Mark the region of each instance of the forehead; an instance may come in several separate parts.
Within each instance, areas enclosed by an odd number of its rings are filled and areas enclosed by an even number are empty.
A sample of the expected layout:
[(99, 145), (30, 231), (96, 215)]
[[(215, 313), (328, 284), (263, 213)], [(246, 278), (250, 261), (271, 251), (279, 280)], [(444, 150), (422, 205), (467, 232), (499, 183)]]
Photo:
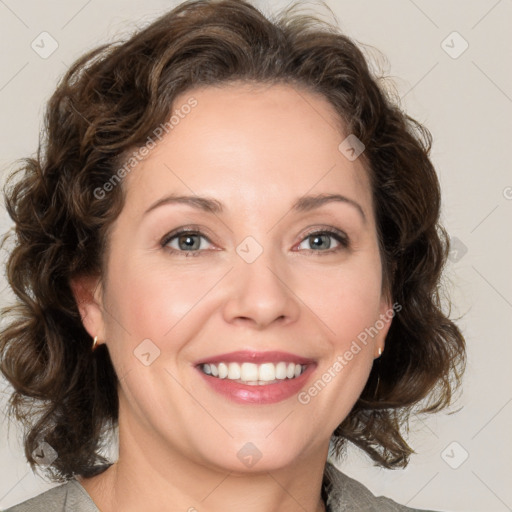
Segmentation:
[(216, 197), (237, 208), (262, 208), (264, 202), (291, 202), (304, 194), (342, 193), (367, 205), (367, 209), (371, 211), (371, 196), (368, 177), (361, 159), (350, 161), (338, 147), (349, 134), (344, 132), (343, 123), (328, 100), (321, 95), (287, 84), (264, 85), (258, 84), (236, 83), (227, 85), (196, 88), (179, 95), (173, 105), (173, 116), (167, 124), (167, 131), (126, 178), (127, 202), (136, 209), (143, 208), (166, 192), (191, 193)]

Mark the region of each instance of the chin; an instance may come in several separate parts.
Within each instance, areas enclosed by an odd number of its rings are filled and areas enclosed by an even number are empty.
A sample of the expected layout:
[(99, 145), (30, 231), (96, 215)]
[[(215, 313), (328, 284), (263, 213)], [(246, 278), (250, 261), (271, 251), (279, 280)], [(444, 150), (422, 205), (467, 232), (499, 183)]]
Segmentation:
[[(305, 443), (306, 436), (300, 436), (300, 432), (294, 431), (292, 435), (286, 435), (291, 433), (284, 432), (279, 435), (275, 432), (268, 437), (261, 436), (257, 438), (250, 436), (242, 438), (234, 438), (224, 443), (219, 443), (209, 449), (202, 448), (207, 464), (215, 466), (222, 471), (242, 475), (272, 472), (295, 466), (312, 451), (317, 453), (322, 448), (314, 442)], [(294, 442), (295, 435), (299, 438), (301, 442)]]

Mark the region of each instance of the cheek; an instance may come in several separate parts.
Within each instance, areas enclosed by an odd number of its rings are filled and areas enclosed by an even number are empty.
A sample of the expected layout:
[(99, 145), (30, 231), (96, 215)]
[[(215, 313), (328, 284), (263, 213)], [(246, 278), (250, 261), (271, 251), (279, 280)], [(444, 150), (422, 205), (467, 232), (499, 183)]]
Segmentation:
[(315, 428), (330, 435), (349, 413), (363, 390), (372, 367), (374, 355), (375, 331), (370, 336), (369, 331), (379, 318), (381, 295), (380, 282), (380, 269), (369, 265), (364, 272), (347, 271), (343, 270), (318, 283), (325, 285), (320, 288), (312, 288), (308, 298), (307, 304), (322, 321), (316, 324), (324, 327), (325, 336), (320, 337), (319, 344), (320, 350), (323, 355), (314, 379), (298, 396), (298, 402), (309, 412), (309, 416), (317, 417)]
[(123, 283), (119, 287), (112, 281), (117, 311), (128, 331), (137, 337), (162, 339), (198, 305), (205, 294), (213, 285), (217, 279), (209, 273), (200, 273), (192, 268), (187, 268), (183, 266), (176, 268), (148, 263), (141, 263), (133, 260), (120, 265), (112, 277), (117, 277)]
[(183, 349), (201, 328), (203, 322), (198, 322), (197, 316), (201, 299), (218, 279), (208, 275), (198, 275), (197, 271), (171, 269), (162, 265), (148, 264), (134, 258), (126, 258), (121, 264), (111, 265), (107, 287), (108, 314), (106, 315), (108, 328), (109, 350), (113, 364), (120, 379), (122, 391), (131, 407), (137, 408), (141, 418), (151, 417), (153, 411), (161, 411), (161, 397), (155, 390), (166, 390), (165, 394), (171, 392), (180, 397), (180, 388), (165, 370), (170, 368), (175, 376), (176, 363)]
[[(315, 381), (298, 397), (300, 403), (314, 408), (333, 411), (326, 423), (327, 428), (335, 428), (348, 413), (364, 388), (373, 363), (374, 353), (374, 342), (380, 334), (374, 328), (380, 317), (381, 301), (381, 273), (380, 260), (373, 254), (342, 266), (338, 269), (323, 273), (312, 271), (310, 275), (303, 274), (301, 278), (304, 301), (319, 320), (317, 326), (323, 326), (324, 335), (319, 341), (324, 356), (321, 361)], [(305, 286), (306, 282), (315, 283), (315, 286)]]
[(380, 262), (373, 257), (369, 257), (364, 260), (351, 263), (336, 269), (330, 269), (320, 273), (317, 269), (312, 270), (310, 274), (304, 273), (300, 278), (302, 285), (300, 295), (304, 297), (304, 301), (308, 308), (327, 326), (330, 340), (341, 348), (366, 328), (374, 324), (379, 317), (381, 302), (381, 277)]

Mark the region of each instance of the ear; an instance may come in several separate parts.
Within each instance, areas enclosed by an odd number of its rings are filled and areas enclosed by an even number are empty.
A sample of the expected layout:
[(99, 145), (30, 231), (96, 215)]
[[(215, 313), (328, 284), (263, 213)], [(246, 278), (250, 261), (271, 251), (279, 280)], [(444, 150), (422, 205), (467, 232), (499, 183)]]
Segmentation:
[(102, 343), (105, 338), (105, 330), (102, 299), (102, 289), (100, 277), (82, 276), (70, 280), (70, 286), (79, 310), (81, 316), (82, 324), (92, 338), (98, 336), (98, 344)]
[(379, 358), (385, 348), (385, 340), (395, 313), (401, 310), (401, 306), (398, 303), (392, 304), (392, 300), (389, 294), (382, 294), (379, 310), (379, 320), (377, 320), (376, 324), (379, 328), (379, 334), (375, 337), (374, 352), (374, 358)]

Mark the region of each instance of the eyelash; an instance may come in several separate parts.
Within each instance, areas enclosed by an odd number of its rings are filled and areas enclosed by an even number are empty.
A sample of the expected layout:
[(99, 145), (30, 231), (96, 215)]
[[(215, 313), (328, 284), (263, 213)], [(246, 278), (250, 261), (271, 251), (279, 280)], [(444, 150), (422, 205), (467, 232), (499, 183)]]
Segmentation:
[[(169, 253), (187, 257), (195, 257), (203, 254), (205, 250), (183, 251), (168, 247), (168, 244), (173, 240), (180, 237), (182, 235), (199, 236), (205, 239), (210, 243), (212, 243), (206, 235), (196, 228), (188, 229), (179, 228), (179, 230), (171, 232), (164, 237), (161, 242), (161, 246), (169, 252)], [(333, 238), (339, 243), (338, 247), (323, 251), (316, 251), (312, 249), (307, 250), (318, 255), (336, 253), (342, 250), (350, 247), (350, 242), (348, 236), (341, 231), (330, 228), (326, 229), (316, 229), (305, 234), (299, 245), (300, 245), (308, 238), (314, 235), (327, 235)]]

